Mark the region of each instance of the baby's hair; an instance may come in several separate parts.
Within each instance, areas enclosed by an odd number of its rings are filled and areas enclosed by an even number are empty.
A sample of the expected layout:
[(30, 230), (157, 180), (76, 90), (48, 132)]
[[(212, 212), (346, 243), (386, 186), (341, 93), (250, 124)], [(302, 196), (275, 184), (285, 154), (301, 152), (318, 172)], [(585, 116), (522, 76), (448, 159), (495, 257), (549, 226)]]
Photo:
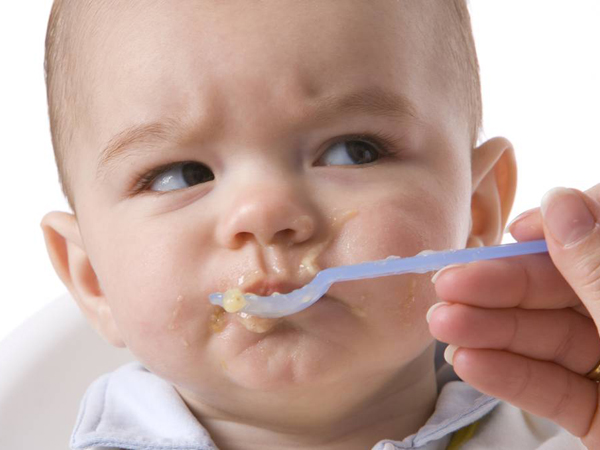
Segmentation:
[(443, 5), (446, 11), (441, 22), (441, 32), (437, 33), (440, 38), (434, 48), (440, 58), (450, 65), (449, 70), (454, 74), (452, 78), (456, 85), (453, 90), (465, 109), (468, 122), (471, 148), (474, 148), (477, 144), (482, 126), (482, 100), (478, 58), (472, 30), (470, 15), (467, 5), (468, 0), (435, 0)]
[[(90, 90), (82, 89), (83, 81), (93, 83), (94, 75), (89, 69), (91, 57), (85, 46), (86, 37), (94, 32), (94, 26), (106, 19), (102, 13), (104, 9), (120, 0), (55, 0), (52, 7), (46, 38), (45, 73), (52, 142), (61, 186), (71, 208), (75, 213), (75, 205), (68, 154), (72, 149), (78, 123), (82, 119), (85, 109), (90, 103)], [(432, 50), (434, 60), (442, 62), (444, 73), (451, 73), (448, 89), (452, 90), (454, 99), (465, 113), (472, 149), (476, 146), (482, 122), (482, 104), (478, 62), (466, 0), (402, 0), (408, 2), (416, 2), (428, 9), (442, 8), (441, 13), (429, 15), (440, 17), (432, 27), (416, 27), (426, 40), (434, 27), (437, 31), (436, 44)]]
[(99, 10), (108, 2), (104, 0), (55, 0), (52, 7), (47, 30), (45, 46), (45, 59), (44, 64), (49, 116), (52, 141), (59, 179), (63, 192), (72, 210), (75, 211), (74, 196), (71, 179), (66, 156), (73, 143), (77, 119), (76, 111), (82, 111), (83, 104), (82, 93), (78, 88), (81, 84), (78, 80), (85, 68), (80, 59), (85, 59), (83, 48), (85, 33), (90, 25), (90, 19), (86, 19), (86, 13), (93, 9), (97, 16)]

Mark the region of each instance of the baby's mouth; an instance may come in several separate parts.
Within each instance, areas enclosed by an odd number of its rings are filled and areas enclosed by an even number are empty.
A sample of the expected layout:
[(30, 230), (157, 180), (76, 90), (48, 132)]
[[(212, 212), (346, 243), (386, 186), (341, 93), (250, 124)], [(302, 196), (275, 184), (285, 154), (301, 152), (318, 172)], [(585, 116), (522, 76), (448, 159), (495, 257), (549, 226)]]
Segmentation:
[[(224, 309), (229, 313), (235, 314), (235, 318), (249, 331), (256, 333), (266, 333), (272, 330), (276, 325), (283, 320), (280, 318), (266, 318), (255, 316), (239, 311), (244, 305), (243, 294), (254, 294), (260, 296), (267, 296), (281, 294), (285, 294), (297, 289), (301, 288), (304, 284), (293, 281), (279, 278), (265, 278), (242, 285), (238, 288), (227, 291), (224, 297)], [(213, 317), (213, 326), (215, 321), (222, 322), (222, 314)]]
[[(306, 249), (302, 259), (294, 272), (293, 278), (303, 279), (303, 282), (295, 281), (290, 278), (283, 278), (282, 273), (291, 273), (287, 270), (283, 270), (277, 266), (278, 262), (277, 254), (273, 246), (267, 247), (274, 259), (274, 272), (281, 274), (277, 277), (261, 277), (260, 272), (254, 272), (251, 276), (252, 278), (241, 284), (236, 288), (226, 291), (223, 300), (223, 309), (219, 309), (211, 318), (213, 330), (219, 331), (225, 322), (225, 311), (231, 314), (235, 314), (237, 320), (248, 330), (258, 333), (265, 333), (273, 329), (282, 319), (264, 318), (250, 315), (241, 311), (246, 303), (243, 294), (254, 294), (262, 297), (280, 294), (286, 294), (302, 287), (310, 281), (321, 269), (317, 262), (320, 255), (331, 243), (335, 236), (337, 236), (344, 225), (358, 214), (358, 210), (347, 210), (345, 211), (334, 211), (330, 219), (331, 232), (328, 238)], [(239, 279), (244, 280), (245, 275)]]
[(254, 294), (260, 296), (269, 296), (273, 294), (286, 294), (300, 288), (305, 284), (302, 283), (294, 282), (290, 280), (271, 278), (267, 278), (255, 282), (247, 286), (242, 286), (241, 289), (244, 294)]

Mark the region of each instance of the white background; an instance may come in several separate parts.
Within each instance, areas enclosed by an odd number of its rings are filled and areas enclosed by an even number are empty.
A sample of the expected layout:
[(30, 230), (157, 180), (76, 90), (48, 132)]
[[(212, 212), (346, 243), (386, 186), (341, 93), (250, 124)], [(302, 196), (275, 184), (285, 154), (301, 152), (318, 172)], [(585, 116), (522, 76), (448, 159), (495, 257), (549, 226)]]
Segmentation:
[[(484, 106), (484, 137), (507, 136), (515, 145), (519, 167), (519, 188), (512, 216), (538, 204), (543, 194), (554, 186), (569, 186), (584, 190), (600, 182), (600, 55), (600, 0), (471, 0), (472, 21), (480, 60)], [(39, 223), (45, 212), (52, 210), (69, 210), (59, 189), (49, 134), (43, 75), (43, 58), (45, 31), (51, 4), (50, 0), (0, 2), (0, 140), (2, 163), (0, 170), (0, 339), (65, 290), (52, 268), (46, 253)]]

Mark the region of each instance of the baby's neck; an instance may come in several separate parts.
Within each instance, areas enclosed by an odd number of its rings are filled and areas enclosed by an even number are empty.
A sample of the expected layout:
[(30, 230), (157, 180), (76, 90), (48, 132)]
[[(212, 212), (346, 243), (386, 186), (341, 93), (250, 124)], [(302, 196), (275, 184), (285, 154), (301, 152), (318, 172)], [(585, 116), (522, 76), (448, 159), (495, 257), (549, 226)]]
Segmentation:
[[(292, 420), (287, 424), (278, 423), (277, 428), (267, 426), (268, 420), (260, 419), (263, 406), (257, 406), (255, 416), (243, 421), (240, 417), (231, 418), (220, 414), (215, 415), (196, 410), (192, 404), (190, 407), (210, 434), (220, 450), (266, 450), (286, 448), (321, 450), (336, 450), (369, 449), (382, 439), (401, 440), (417, 431), (427, 420), (433, 412), (437, 396), (437, 389), (431, 351), (428, 350), (395, 378), (389, 381), (372, 396), (353, 409), (326, 422), (315, 423), (310, 420), (311, 413), (307, 409), (302, 420)], [(332, 396), (348, 394), (353, 389), (364, 389), (364, 384), (345, 385), (342, 380)], [(286, 407), (283, 405), (270, 410)]]

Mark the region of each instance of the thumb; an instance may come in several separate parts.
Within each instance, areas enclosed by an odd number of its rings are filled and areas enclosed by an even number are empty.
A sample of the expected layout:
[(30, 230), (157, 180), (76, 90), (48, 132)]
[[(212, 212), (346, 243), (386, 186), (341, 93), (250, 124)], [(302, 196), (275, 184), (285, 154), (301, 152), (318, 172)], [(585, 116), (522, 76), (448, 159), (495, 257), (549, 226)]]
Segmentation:
[(544, 234), (548, 243), (549, 252), (554, 264), (579, 297), (596, 323), (600, 328), (600, 203), (576, 189), (556, 188), (551, 190), (543, 197), (541, 208), (543, 219)]

